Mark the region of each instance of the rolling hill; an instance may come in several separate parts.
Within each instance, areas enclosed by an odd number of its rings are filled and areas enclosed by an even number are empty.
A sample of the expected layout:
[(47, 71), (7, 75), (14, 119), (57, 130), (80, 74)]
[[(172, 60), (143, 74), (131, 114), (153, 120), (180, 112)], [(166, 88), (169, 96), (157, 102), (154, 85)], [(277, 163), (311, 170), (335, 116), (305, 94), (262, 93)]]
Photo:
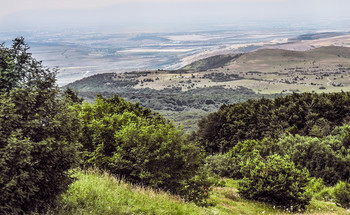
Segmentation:
[(133, 102), (139, 102), (143, 105), (158, 111), (179, 123), (184, 124), (186, 131), (194, 130), (197, 118), (216, 110), (223, 104), (234, 103), (264, 97), (270, 98), (295, 92), (329, 92), (350, 91), (350, 47), (328, 46), (305, 51), (296, 51), (277, 49), (260, 49), (256, 51), (242, 54), (218, 55), (194, 62), (178, 70), (162, 70), (135, 72), (130, 72), (121, 74), (111, 73), (94, 75), (74, 82), (66, 86), (78, 91), (87, 100), (93, 100), (95, 95), (99, 93), (109, 96), (116, 93)]

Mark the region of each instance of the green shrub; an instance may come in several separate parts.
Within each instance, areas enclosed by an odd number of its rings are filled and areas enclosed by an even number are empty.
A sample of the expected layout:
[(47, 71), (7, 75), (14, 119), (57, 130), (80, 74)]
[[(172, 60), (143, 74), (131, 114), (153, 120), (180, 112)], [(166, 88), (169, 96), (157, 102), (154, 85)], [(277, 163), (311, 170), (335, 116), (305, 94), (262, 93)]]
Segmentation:
[[(212, 184), (210, 179), (207, 180), (206, 174), (200, 169), (204, 163), (204, 154), (200, 148), (191, 143), (186, 143), (186, 137), (172, 124), (159, 115), (137, 105), (125, 101), (118, 96), (108, 99), (98, 96), (94, 105), (88, 104), (84, 104), (81, 108), (80, 113), (83, 123), (84, 136), (82, 136), (81, 141), (84, 147), (87, 152), (86, 163), (107, 170), (113, 174), (122, 176), (131, 182), (135, 182), (155, 188), (160, 188), (181, 195), (186, 199), (202, 203), (207, 196), (201, 194), (208, 192)], [(196, 199), (192, 193), (197, 193)]]
[(280, 155), (274, 155), (266, 157), (266, 159), (262, 158), (257, 151), (254, 151), (254, 155), (243, 164), (241, 171), (244, 177), (240, 182), (239, 193), (244, 198), (266, 202), (285, 208), (290, 208), (294, 210), (304, 209), (306, 205), (308, 205), (311, 198), (306, 192), (306, 187), (309, 182), (309, 174), (306, 169), (298, 170), (288, 156), (281, 157)]
[(318, 200), (325, 201), (333, 201), (334, 199), (333, 191), (333, 187), (324, 187), (323, 189), (313, 195), (314, 198)]
[(348, 209), (350, 208), (350, 184), (349, 182), (339, 181), (335, 187), (333, 192), (334, 192), (335, 201), (337, 205), (342, 207)]
[(323, 182), (322, 178), (318, 178), (313, 177), (310, 181), (306, 188), (306, 190), (310, 195), (314, 195), (314, 194), (318, 193), (325, 188), (324, 182)]
[(42, 212), (53, 206), (58, 196), (67, 189), (72, 179), (67, 171), (79, 163), (79, 153), (78, 134), (80, 125), (76, 114), (70, 110), (65, 99), (60, 96), (58, 88), (55, 83), (55, 72), (44, 68), (41, 63), (32, 58), (26, 51), (28, 47), (23, 43), (23, 37), (15, 40), (12, 50), (0, 46), (1, 60), (5, 55), (9, 62), (6, 66), (0, 61), (0, 81), (1, 85), (0, 92), (0, 214), (26, 214), (32, 211)]
[(230, 156), (230, 155), (226, 153), (227, 154), (221, 154), (211, 155), (207, 156), (205, 160), (206, 166), (207, 169), (212, 173), (217, 175), (221, 177), (235, 178), (236, 179), (242, 178), (242, 174), (240, 172), (240, 168), (241, 168), (240, 164), (241, 160), (240, 157)]
[(332, 136), (330, 135), (323, 138), (323, 139), (297, 135), (287, 135), (281, 138), (280, 138), (278, 143), (279, 149), (277, 153), (283, 155), (289, 155), (291, 159), (295, 164), (299, 168), (306, 168), (309, 170), (311, 177), (322, 178), (326, 186), (332, 186), (336, 184), (339, 180), (346, 180), (349, 176), (350, 169), (349, 165), (350, 161), (350, 157), (344, 157), (343, 153), (340, 152), (340, 150), (335, 150), (335, 145), (341, 144), (341, 141), (339, 140), (339, 136)]

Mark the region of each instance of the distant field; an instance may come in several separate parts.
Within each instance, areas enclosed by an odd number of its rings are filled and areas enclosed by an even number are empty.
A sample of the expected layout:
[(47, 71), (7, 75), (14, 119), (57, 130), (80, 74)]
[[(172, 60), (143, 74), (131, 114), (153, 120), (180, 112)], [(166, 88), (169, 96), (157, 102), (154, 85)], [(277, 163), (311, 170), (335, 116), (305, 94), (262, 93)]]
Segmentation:
[[(217, 65), (212, 57), (201, 60), (183, 68), (186, 70), (178, 70), (177, 72), (165, 71), (153, 71), (144, 76), (138, 78), (139, 83), (133, 87), (138, 89), (143, 88), (149, 88), (158, 90), (171, 87), (180, 87), (185, 91), (190, 89), (210, 87), (220, 85), (234, 89), (240, 86), (250, 89), (257, 93), (268, 94), (314, 91), (319, 92), (327, 92), (346, 91), (350, 89), (350, 48), (342, 47), (329, 46), (302, 52), (276, 49), (263, 49), (237, 56), (228, 54), (226, 58), (217, 56)], [(128, 78), (129, 74), (119, 76), (119, 78)], [(232, 59), (224, 63), (222, 59)]]

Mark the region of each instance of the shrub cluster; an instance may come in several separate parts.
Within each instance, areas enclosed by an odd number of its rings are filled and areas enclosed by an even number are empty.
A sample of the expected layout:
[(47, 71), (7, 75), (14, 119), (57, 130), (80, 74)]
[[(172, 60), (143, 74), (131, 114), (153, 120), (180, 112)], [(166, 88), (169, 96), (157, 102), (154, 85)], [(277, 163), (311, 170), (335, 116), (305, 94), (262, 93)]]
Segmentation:
[(347, 181), (342, 181), (338, 182), (334, 189), (334, 193), (335, 201), (337, 205), (347, 209), (350, 209), (350, 183)]
[[(206, 166), (209, 171), (222, 177), (226, 177), (242, 179), (241, 186), (242, 184), (241, 193), (243, 197), (267, 202), (289, 208), (300, 209), (304, 208), (308, 201), (304, 201), (306, 197), (313, 196), (319, 199), (326, 200), (334, 200), (333, 191), (323, 185), (333, 185), (342, 180), (346, 180), (350, 177), (349, 136), (349, 125), (345, 125), (336, 127), (330, 135), (320, 138), (288, 134), (283, 136), (278, 139), (265, 138), (261, 140), (247, 140), (237, 143), (228, 153), (208, 156), (206, 160)], [(288, 178), (288, 174), (294, 174), (293, 171), (304, 171), (304, 168), (313, 177), (308, 184), (302, 182), (300, 177), (292, 177)], [(279, 160), (279, 165), (286, 163), (293, 166), (286, 168), (279, 166), (276, 170), (276, 172), (271, 175), (270, 167), (267, 167), (267, 160), (272, 159)], [(293, 185), (294, 190), (287, 190), (285, 177), (293, 181), (287, 182)], [(346, 203), (346, 190), (340, 195)], [(282, 189), (281, 187), (291, 194), (289, 195), (280, 193)], [(269, 174), (266, 175), (261, 168), (267, 168)], [(282, 201), (280, 198), (280, 194), (284, 196)], [(270, 165), (278, 164), (271, 161)], [(341, 206), (345, 203), (337, 203)], [(295, 199), (301, 197), (300, 201)], [(278, 198), (282, 202), (277, 202)]]
[(80, 140), (83, 145), (87, 155), (85, 160), (87, 165), (93, 165), (103, 169), (107, 170), (113, 174), (125, 177), (127, 180), (156, 188), (160, 188), (182, 196), (186, 199), (195, 201), (199, 203), (203, 202), (208, 192), (214, 181), (201, 168), (204, 162), (204, 154), (195, 144), (187, 143), (186, 138), (173, 124), (158, 114), (152, 112), (148, 109), (126, 101), (118, 96), (108, 99), (98, 96), (94, 105), (86, 103), (81, 106), (78, 106), (82, 123), (83, 135)]
[(265, 159), (258, 154), (258, 151), (254, 151), (252, 157), (247, 159), (247, 161), (242, 166), (241, 171), (244, 178), (240, 181), (239, 194), (245, 198), (250, 199), (272, 203), (270, 204), (280, 206), (286, 208), (290, 208), (293, 210), (303, 210), (312, 197), (305, 191), (310, 179), (308, 171), (305, 168), (301, 170), (295, 167), (294, 163), (290, 161), (288, 156), (281, 157), (280, 155), (275, 155), (267, 156)]

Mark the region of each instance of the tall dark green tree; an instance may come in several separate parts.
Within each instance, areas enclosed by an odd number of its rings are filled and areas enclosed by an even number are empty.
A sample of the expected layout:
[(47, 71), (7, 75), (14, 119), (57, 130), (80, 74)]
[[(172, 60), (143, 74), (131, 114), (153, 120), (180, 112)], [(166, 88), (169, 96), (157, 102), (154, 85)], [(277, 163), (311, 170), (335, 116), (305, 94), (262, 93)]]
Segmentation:
[(78, 164), (79, 160), (79, 149), (78, 136), (80, 128), (80, 123), (75, 112), (71, 111), (67, 105), (68, 99), (62, 97), (55, 78), (56, 71), (45, 67), (27, 52), (29, 48), (24, 42), (24, 38), (15, 38), (12, 48), (7, 48), (3, 45), (0, 46), (0, 194), (0, 213), (24, 214), (33, 211), (43, 212), (54, 204), (58, 195), (65, 191), (72, 180), (68, 173), (69, 169)]

